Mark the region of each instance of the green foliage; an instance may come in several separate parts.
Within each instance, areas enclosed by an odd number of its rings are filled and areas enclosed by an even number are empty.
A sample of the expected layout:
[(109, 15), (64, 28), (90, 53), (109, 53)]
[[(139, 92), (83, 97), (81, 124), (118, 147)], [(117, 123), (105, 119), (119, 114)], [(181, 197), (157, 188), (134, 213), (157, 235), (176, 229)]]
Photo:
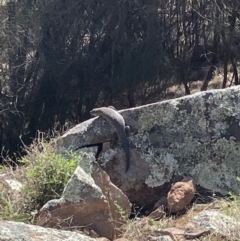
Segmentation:
[[(229, 194), (229, 198), (222, 200), (221, 205), (222, 203), (222, 207), (226, 215), (230, 216), (231, 217), (235, 217), (233, 218), (239, 217), (240, 213), (240, 197), (234, 193), (230, 191), (228, 194)], [(239, 182), (240, 181), (239, 177), (237, 177), (237, 181)]]
[[(33, 142), (30, 147), (25, 146), (24, 150), (27, 154), (18, 161), (21, 165), (17, 166), (14, 172), (11, 165), (7, 165), (0, 167), (0, 174), (4, 175), (0, 184), (0, 220), (6, 220), (23, 221), (33, 223), (36, 215), (41, 207), (48, 201), (60, 197), (67, 183), (77, 166), (81, 157), (80, 155), (72, 152), (68, 152), (67, 159), (61, 155), (56, 153), (56, 151), (50, 143), (46, 143), (42, 140), (38, 140)], [(9, 188), (9, 187), (4, 180), (5, 177), (18, 181), (22, 184), (22, 189), (20, 186), (19, 190)], [(10, 160), (5, 160), (6, 164), (13, 162)]]
[(29, 220), (30, 214), (24, 213), (23, 214), (20, 206), (18, 202), (12, 200), (10, 195), (1, 187), (0, 190), (1, 195), (0, 196), (0, 220), (7, 220), (24, 221)]
[[(28, 154), (26, 157), (22, 158), (21, 162), (25, 163), (26, 167), (26, 185), (24, 189), (24, 192), (28, 200), (26, 203), (26, 208), (30, 211), (41, 208), (47, 201), (60, 197), (66, 184), (76, 168), (80, 158), (80, 156), (71, 152), (68, 153), (68, 160), (61, 155), (54, 152), (49, 144), (44, 144), (44, 151), (42, 152)], [(33, 156), (35, 157), (33, 162)]]
[(128, 218), (129, 215), (128, 214), (117, 202), (118, 201), (114, 201), (114, 205), (116, 206), (117, 210), (121, 217), (123, 221), (127, 221), (128, 222), (129, 221)]
[(151, 226), (155, 225), (155, 223), (154, 219), (150, 218), (148, 220), (148, 224)]

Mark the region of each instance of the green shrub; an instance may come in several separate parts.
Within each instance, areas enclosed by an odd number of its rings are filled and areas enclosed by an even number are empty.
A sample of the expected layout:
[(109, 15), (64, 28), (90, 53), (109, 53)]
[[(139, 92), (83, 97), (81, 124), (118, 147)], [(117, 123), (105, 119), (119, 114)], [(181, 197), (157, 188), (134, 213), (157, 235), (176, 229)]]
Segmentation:
[(81, 157), (78, 154), (71, 152), (68, 153), (68, 159), (64, 158), (61, 154), (56, 154), (50, 144), (42, 144), (43, 151), (39, 152), (34, 147), (33, 150), (29, 151), (27, 155), (20, 160), (25, 164), (26, 179), (26, 183), (25, 187), (23, 191), (26, 197), (25, 208), (30, 211), (38, 210), (48, 201), (60, 197), (66, 184), (76, 168), (79, 161)]

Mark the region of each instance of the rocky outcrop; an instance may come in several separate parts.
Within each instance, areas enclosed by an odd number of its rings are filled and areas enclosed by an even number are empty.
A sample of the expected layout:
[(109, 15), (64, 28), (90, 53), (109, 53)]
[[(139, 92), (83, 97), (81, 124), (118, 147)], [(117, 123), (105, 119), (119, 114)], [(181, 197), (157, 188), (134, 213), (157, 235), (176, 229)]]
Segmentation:
[(56, 200), (52, 200), (45, 204), (41, 210), (38, 219), (38, 224), (45, 227), (60, 228), (70, 229), (74, 228), (86, 232), (92, 232), (96, 233), (101, 237), (105, 237), (111, 240), (117, 235), (117, 229), (119, 225), (124, 223), (118, 209), (120, 208), (128, 214), (130, 214), (131, 207), (127, 197), (115, 185), (111, 183), (109, 177), (99, 166), (95, 161), (95, 157), (90, 154), (83, 154), (80, 163), (65, 188), (61, 198)]
[(80, 241), (78, 240), (85, 241), (96, 241), (96, 239), (91, 238), (82, 234), (75, 232), (60, 230), (55, 229), (45, 228), (35, 225), (31, 225), (19, 222), (7, 221), (0, 221), (0, 240), (3, 241), (11, 240), (12, 241), (45, 241), (49, 240), (56, 241)]
[(99, 159), (103, 169), (107, 171), (112, 181), (126, 193), (130, 200), (141, 205), (155, 201), (161, 197), (161, 193), (167, 193), (170, 188), (169, 183), (177, 176), (186, 173), (193, 177), (198, 185), (207, 189), (225, 194), (231, 190), (236, 192), (240, 189), (236, 177), (240, 175), (240, 167), (239, 163), (240, 149), (240, 86), (221, 90), (213, 90), (171, 100), (164, 101), (134, 108), (120, 111), (131, 130), (129, 136), (131, 158), (129, 171), (125, 174), (125, 162), (123, 150), (118, 146), (111, 147), (107, 142), (112, 139), (113, 131), (108, 124), (100, 118), (94, 118), (80, 124), (71, 129), (56, 141), (57, 149), (62, 152), (68, 149), (75, 150), (85, 146), (104, 143)]
[(239, 240), (240, 238), (240, 232), (239, 228), (240, 224), (239, 219), (237, 216), (236, 218), (230, 217), (215, 210), (206, 210), (201, 212), (193, 218), (192, 222), (199, 227), (213, 231), (218, 234), (222, 236), (227, 238), (227, 240)]

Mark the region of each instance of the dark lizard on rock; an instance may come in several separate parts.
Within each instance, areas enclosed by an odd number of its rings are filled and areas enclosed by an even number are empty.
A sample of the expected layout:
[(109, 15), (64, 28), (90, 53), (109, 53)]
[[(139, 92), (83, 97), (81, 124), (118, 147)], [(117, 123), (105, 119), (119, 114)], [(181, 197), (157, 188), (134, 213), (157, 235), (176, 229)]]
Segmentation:
[(126, 172), (128, 171), (130, 163), (129, 143), (128, 140), (127, 136), (126, 131), (129, 127), (125, 126), (125, 121), (121, 114), (118, 113), (114, 107), (110, 106), (108, 107), (102, 107), (93, 109), (90, 113), (93, 116), (102, 116), (111, 126), (117, 134), (118, 138), (123, 149), (125, 153), (126, 161)]

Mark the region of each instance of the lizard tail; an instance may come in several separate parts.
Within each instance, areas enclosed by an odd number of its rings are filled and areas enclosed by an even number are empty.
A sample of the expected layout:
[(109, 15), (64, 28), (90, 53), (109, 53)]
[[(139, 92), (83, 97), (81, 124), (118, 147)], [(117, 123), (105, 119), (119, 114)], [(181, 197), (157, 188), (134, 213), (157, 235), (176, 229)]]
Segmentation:
[(125, 172), (126, 174), (129, 169), (130, 163), (130, 158), (129, 149), (126, 153), (126, 167)]

